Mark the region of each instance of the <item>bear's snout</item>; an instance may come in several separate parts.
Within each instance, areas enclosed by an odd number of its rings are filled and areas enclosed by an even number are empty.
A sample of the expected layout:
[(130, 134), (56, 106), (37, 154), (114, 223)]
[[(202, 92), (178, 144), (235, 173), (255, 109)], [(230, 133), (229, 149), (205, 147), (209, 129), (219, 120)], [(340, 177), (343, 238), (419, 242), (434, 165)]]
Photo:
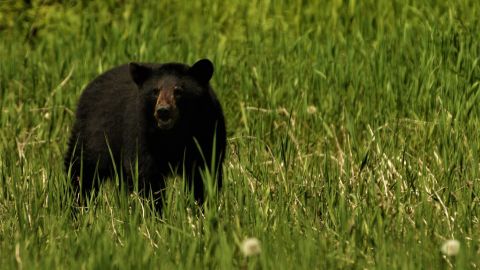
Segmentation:
[(161, 129), (169, 129), (173, 127), (176, 121), (177, 115), (176, 109), (171, 105), (158, 105), (155, 107), (155, 111), (154, 115), (157, 122), (157, 126)]
[(167, 121), (170, 117), (171, 119), (171, 106), (165, 105), (163, 106), (158, 106), (156, 110), (156, 115), (159, 120)]

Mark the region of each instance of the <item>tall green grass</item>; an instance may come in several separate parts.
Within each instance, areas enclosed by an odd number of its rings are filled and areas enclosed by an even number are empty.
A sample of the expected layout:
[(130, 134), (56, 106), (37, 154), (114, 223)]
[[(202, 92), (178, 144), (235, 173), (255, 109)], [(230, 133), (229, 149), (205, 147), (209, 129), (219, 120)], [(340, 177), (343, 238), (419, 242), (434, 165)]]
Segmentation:
[[(480, 4), (473, 0), (448, 1), (217, 1), (113, 1), (71, 2), (35, 1), (31, 4), (8, 0), (0, 6), (0, 262), (1, 269), (133, 269), (211, 268), (226, 269), (334, 269), (338, 268), (473, 269), (480, 267), (480, 175), (480, 107)], [(217, 66), (212, 83), (224, 107), (229, 135), (224, 187), (220, 193), (212, 195), (201, 212), (183, 189), (181, 178), (171, 178), (163, 213), (156, 213), (148, 199), (118, 189), (113, 180), (101, 186), (97, 195), (73, 219), (71, 211), (74, 201), (64, 172), (62, 159), (73, 120), (76, 103), (83, 87), (98, 74), (116, 65), (130, 61), (179, 62), (191, 63), (206, 56)], [(247, 237), (257, 237), (261, 243), (261, 254), (249, 257), (242, 255), (240, 245)], [(444, 256), (439, 249), (447, 238), (460, 241), (460, 253), (454, 257)]]

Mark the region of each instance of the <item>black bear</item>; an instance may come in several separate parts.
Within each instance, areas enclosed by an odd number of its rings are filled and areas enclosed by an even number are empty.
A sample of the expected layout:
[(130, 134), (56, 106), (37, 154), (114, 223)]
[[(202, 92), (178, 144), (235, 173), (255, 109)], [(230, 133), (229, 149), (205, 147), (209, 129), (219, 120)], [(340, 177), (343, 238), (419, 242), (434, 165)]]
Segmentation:
[(65, 166), (70, 175), (75, 190), (81, 194), (88, 194), (94, 187), (98, 187), (98, 180), (113, 177), (115, 173), (122, 173), (129, 188), (133, 187), (132, 177), (138, 171), (138, 188), (147, 195), (151, 192), (156, 195), (157, 201), (165, 187), (165, 178), (172, 173), (184, 175), (189, 187), (193, 188), (194, 197), (201, 203), (204, 199), (204, 189), (201, 172), (208, 168), (216, 178), (216, 184), (219, 189), (222, 184), (222, 166), (225, 154), (226, 144), (225, 122), (222, 108), (209, 82), (213, 74), (214, 66), (208, 59), (203, 59), (190, 66), (178, 63), (153, 64), (141, 63), (131, 63), (114, 68), (104, 73), (92, 81), (86, 88), (80, 98), (77, 109), (75, 122), (65, 158)]

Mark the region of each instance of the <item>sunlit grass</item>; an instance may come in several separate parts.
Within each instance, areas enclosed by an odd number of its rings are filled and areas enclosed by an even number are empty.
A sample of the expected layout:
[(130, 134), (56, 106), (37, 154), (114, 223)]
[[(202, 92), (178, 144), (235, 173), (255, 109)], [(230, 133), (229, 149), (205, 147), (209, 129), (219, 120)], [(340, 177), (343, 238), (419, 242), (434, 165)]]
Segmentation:
[[(37, 1), (31, 6), (12, 8), (4, 3), (0, 14), (0, 268), (48, 269), (91, 268), (141, 269), (210, 268), (318, 269), (371, 268), (441, 269), (454, 266), (460, 269), (480, 267), (479, 181), (480, 143), (480, 39), (480, 5), (475, 1), (390, 2), (392, 1), (322, 1), (318, 3), (253, 1), (134, 2), (100, 1), (62, 5)], [(87, 208), (77, 209), (63, 167), (63, 156), (74, 117), (75, 106), (82, 89), (98, 74), (116, 65), (130, 61), (179, 62), (192, 63), (205, 56), (215, 63), (215, 71), (212, 83), (223, 105), (227, 122), (229, 151), (225, 163), (225, 183), (221, 192), (209, 197), (202, 212), (185, 191), (180, 177), (170, 179), (163, 213), (157, 213), (148, 198), (119, 189), (115, 180), (106, 183), (87, 204)], [(247, 257), (242, 250), (242, 242), (256, 238), (262, 249)], [(460, 247), (455, 256), (442, 255), (442, 245), (451, 239), (458, 241)]]

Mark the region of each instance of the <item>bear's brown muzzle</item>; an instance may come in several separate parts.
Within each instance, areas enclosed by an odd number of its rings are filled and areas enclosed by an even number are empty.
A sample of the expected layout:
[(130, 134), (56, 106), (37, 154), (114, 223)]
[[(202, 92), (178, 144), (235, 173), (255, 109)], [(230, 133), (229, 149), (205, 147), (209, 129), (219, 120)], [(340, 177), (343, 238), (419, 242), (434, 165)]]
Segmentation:
[(157, 106), (156, 108), (156, 112), (155, 112), (157, 120), (166, 121), (170, 119), (172, 115), (171, 108), (172, 107), (168, 105), (165, 105), (161, 106)]
[(169, 105), (158, 105), (155, 107), (155, 111), (154, 116), (157, 121), (157, 124), (158, 128), (168, 130), (166, 129), (171, 129), (174, 125), (176, 121), (177, 117), (177, 113), (175, 108), (173, 106)]

